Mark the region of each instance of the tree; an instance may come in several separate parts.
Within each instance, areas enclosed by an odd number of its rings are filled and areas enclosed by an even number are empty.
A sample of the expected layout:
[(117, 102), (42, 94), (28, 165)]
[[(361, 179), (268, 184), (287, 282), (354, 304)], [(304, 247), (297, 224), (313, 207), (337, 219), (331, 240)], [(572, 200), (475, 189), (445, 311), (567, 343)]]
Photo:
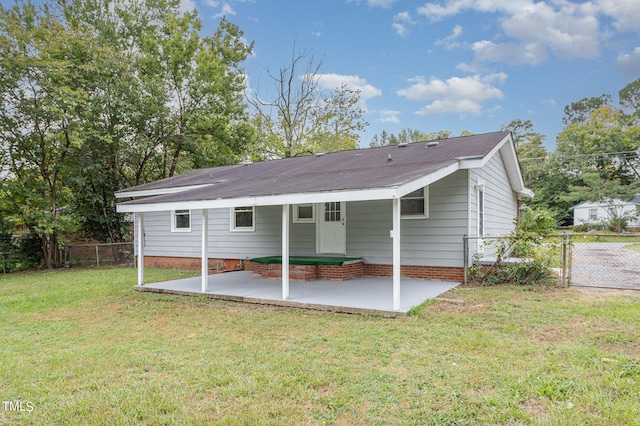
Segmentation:
[(622, 111), (607, 105), (595, 109), (583, 122), (575, 121), (568, 125), (558, 137), (558, 144), (556, 154), (561, 163), (561, 167), (569, 184), (568, 191), (564, 194), (558, 195), (560, 199), (571, 203), (588, 200), (612, 205), (614, 199), (631, 200), (640, 190), (640, 177), (637, 173), (638, 151), (640, 147), (640, 127), (631, 123)]
[(597, 97), (584, 98), (576, 102), (572, 102), (571, 104), (564, 107), (565, 116), (563, 118), (563, 124), (568, 125), (574, 123), (580, 123), (588, 121), (590, 114), (600, 107), (608, 105), (611, 103), (611, 95), (607, 94), (603, 94)]
[(636, 120), (640, 119), (640, 78), (627, 85), (619, 91), (620, 104), (625, 108), (630, 111), (629, 118), (632, 120)]
[[(405, 144), (423, 141), (427, 141), (447, 139), (452, 137), (452, 133), (447, 130), (442, 130), (430, 133), (426, 133), (416, 129), (410, 129), (403, 129), (396, 135), (392, 133), (387, 133), (384, 129), (379, 136), (374, 134), (370, 143), (370, 147), (374, 147), (390, 145)], [(471, 133), (465, 130), (461, 134), (460, 136), (464, 136), (471, 135)]]
[(351, 89), (344, 85), (329, 92), (321, 89), (319, 83), (321, 63), (310, 57), (303, 51), (297, 51), (294, 43), (290, 62), (280, 68), (277, 73), (269, 72), (269, 76), (274, 85), (275, 93), (271, 100), (266, 100), (260, 96), (259, 89), (249, 100), (256, 113), (254, 121), (257, 128), (257, 141), (253, 153), (254, 159), (285, 158), (316, 153), (355, 149), (359, 139), (358, 133), (367, 125), (363, 118), (364, 111), (359, 105), (359, 91)]
[(253, 137), (253, 133), (243, 96), (246, 82), (240, 64), (251, 53), (252, 45), (243, 43), (243, 34), (238, 27), (223, 18), (212, 36), (200, 36), (202, 25), (196, 13), (179, 13), (179, 3), (174, 0), (150, 0), (132, 3), (122, 0), (84, 0), (65, 3), (65, 15), (70, 22), (76, 22), (90, 29), (97, 37), (100, 44), (117, 52), (106, 69), (114, 71), (104, 78), (104, 89), (92, 97), (93, 112), (85, 121), (86, 142), (81, 155), (80, 173), (75, 181), (78, 208), (82, 210), (83, 228), (93, 236), (102, 240), (118, 241), (127, 235), (128, 230), (115, 208), (114, 190), (172, 176), (178, 173), (195, 168), (234, 163), (244, 154)]
[(244, 154), (253, 136), (243, 95), (246, 82), (240, 64), (250, 54), (252, 46), (245, 43), (238, 27), (222, 19), (213, 36), (200, 36), (201, 25), (196, 13), (180, 13), (178, 0), (146, 0), (131, 3), (125, 0), (72, 0), (58, 5), (21, 3), (9, 9), (0, 8), (0, 160), (6, 164), (4, 189), (11, 201), (11, 215), (41, 239), (44, 264), (48, 267), (61, 265), (59, 246), (64, 243), (65, 235), (81, 227), (92, 236), (102, 240), (119, 241), (127, 234), (122, 215), (116, 214), (114, 190), (173, 175), (192, 168), (234, 162)]
[(64, 26), (48, 7), (43, 7), (40, 14), (30, 2), (8, 9), (0, 8), (0, 97), (0, 136), (5, 154), (9, 159), (9, 176), (4, 185), (9, 197), (14, 222), (25, 226), (39, 238), (44, 264), (47, 268), (61, 265), (60, 244), (64, 242), (64, 235), (77, 229), (77, 219), (70, 207), (72, 196), (65, 182), (73, 152), (82, 144), (80, 136), (81, 119), (88, 94), (92, 89), (92, 83), (100, 51), (93, 42), (93, 38), (79, 28)]
[(548, 153), (543, 144), (545, 136), (535, 131), (533, 124), (530, 120), (513, 119), (508, 125), (503, 125), (501, 129), (511, 132), (514, 140), (514, 144), (518, 155), (525, 185), (536, 192), (537, 186), (547, 173), (545, 169), (545, 162), (541, 160), (547, 159)]

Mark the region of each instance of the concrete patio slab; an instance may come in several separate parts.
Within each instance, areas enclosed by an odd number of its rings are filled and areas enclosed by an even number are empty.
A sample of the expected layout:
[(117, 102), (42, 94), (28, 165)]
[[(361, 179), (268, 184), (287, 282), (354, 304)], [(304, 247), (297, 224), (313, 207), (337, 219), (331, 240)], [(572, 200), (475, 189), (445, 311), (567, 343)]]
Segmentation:
[(290, 281), (290, 298), (282, 301), (282, 289), (280, 280), (262, 278), (249, 271), (238, 271), (208, 276), (209, 290), (205, 294), (201, 290), (201, 278), (197, 277), (135, 286), (136, 290), (141, 291), (201, 296), (234, 301), (350, 313), (367, 313), (388, 316), (405, 315), (410, 309), (455, 287), (461, 283), (453, 282), (411, 279), (403, 278), (401, 282), (401, 306), (399, 311), (393, 310), (392, 278), (364, 277), (346, 281), (331, 281), (319, 280), (303, 282)]

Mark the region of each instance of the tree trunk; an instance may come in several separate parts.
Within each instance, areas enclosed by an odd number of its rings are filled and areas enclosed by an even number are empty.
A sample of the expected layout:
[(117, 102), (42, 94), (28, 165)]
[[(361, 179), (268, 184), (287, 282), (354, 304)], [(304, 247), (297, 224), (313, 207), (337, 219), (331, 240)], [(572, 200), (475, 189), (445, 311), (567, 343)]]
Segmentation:
[(41, 248), (44, 265), (45, 269), (52, 269), (50, 248), (46, 237), (40, 237), (41, 243)]

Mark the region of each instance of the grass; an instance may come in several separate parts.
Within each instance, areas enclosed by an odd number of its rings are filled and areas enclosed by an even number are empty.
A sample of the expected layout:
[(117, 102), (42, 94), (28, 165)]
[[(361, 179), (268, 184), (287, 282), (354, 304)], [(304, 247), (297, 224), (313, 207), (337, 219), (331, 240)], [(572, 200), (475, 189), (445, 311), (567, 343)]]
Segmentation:
[(640, 253), (640, 244), (633, 244), (631, 245), (623, 247), (627, 250), (634, 251), (632, 252)]
[[(0, 408), (0, 424), (150, 424), (214, 424), (218, 425), (295, 424), (640, 424), (640, 352), (640, 298), (585, 293), (553, 287), (486, 287), (458, 289), (447, 296), (465, 301), (463, 305), (432, 301), (412, 310), (411, 317), (392, 319), (248, 305), (198, 298), (133, 292), (137, 272), (131, 268), (106, 270), (80, 270), (0, 276), (0, 396), (3, 401), (31, 402), (33, 410), (20, 412)], [(175, 271), (146, 270), (147, 282), (172, 279), (185, 274)]]
[(601, 233), (599, 232), (598, 234), (580, 233), (576, 233), (572, 234), (572, 242), (576, 243), (591, 242), (613, 242), (632, 243), (636, 243), (640, 242), (640, 235), (636, 233), (625, 235)]

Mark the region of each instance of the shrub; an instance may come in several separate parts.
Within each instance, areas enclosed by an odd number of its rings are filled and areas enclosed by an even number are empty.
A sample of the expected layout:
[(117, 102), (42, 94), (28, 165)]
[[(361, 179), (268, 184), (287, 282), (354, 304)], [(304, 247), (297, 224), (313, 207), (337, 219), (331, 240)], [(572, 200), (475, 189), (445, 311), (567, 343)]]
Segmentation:
[(555, 229), (556, 223), (551, 212), (545, 209), (539, 208), (534, 209), (525, 206), (521, 210), (521, 215), (519, 223), (510, 238), (497, 239), (492, 242), (495, 248), (496, 258), (494, 265), (479, 265), (479, 259), (475, 257), (470, 273), (472, 279), (484, 285), (506, 284), (527, 285), (539, 283), (548, 283), (554, 280), (555, 276), (551, 268), (552, 262), (559, 257), (559, 245), (544, 236), (552, 233)]
[(0, 272), (6, 271), (7, 273), (20, 271), (37, 269), (41, 266), (40, 242), (38, 238), (28, 235), (21, 236), (16, 238), (6, 235), (0, 237), (0, 251), (2, 254), (0, 257)]
[(538, 284), (546, 284), (554, 282), (555, 276), (548, 266), (541, 261), (532, 259), (525, 261), (498, 265), (482, 266), (475, 265), (471, 272), (471, 276), (473, 280), (486, 286), (502, 284), (527, 285)]

